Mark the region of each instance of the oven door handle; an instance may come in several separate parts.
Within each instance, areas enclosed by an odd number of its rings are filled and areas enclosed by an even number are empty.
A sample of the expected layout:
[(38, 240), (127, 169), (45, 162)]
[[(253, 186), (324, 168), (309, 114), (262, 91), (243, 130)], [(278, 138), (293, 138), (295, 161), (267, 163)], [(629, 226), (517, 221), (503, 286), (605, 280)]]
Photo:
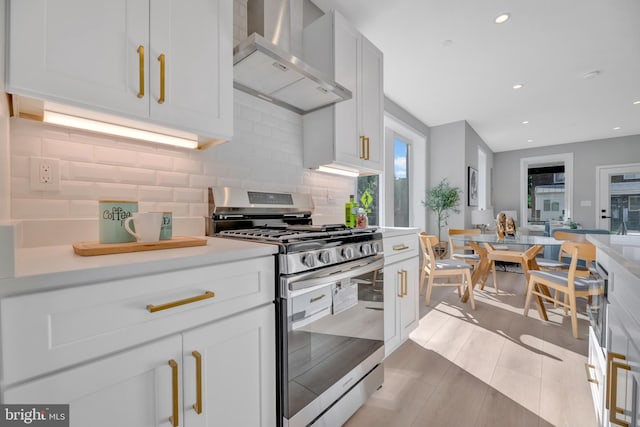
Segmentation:
[(372, 262), (368, 262), (367, 264), (358, 266), (345, 271), (339, 271), (319, 277), (314, 277), (298, 281), (292, 280), (287, 282), (287, 293), (290, 295), (299, 293), (295, 291), (307, 290), (317, 286), (339, 281), (377, 270), (383, 267), (384, 263), (384, 258), (380, 258)]

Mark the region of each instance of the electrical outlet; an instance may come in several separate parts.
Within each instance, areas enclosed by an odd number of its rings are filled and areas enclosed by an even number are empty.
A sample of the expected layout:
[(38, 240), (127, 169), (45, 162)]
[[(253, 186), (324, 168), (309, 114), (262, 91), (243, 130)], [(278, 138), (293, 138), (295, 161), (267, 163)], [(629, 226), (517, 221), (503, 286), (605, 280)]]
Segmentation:
[(60, 191), (60, 174), (59, 159), (36, 157), (31, 157), (30, 162), (30, 182), (31, 190), (40, 191)]

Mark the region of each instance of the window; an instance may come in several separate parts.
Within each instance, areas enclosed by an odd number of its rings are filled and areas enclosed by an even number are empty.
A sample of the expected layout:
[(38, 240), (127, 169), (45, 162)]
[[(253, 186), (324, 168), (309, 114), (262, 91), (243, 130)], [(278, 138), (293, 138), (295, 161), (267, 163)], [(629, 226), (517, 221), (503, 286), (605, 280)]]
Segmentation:
[(369, 226), (380, 225), (380, 221), (379, 202), (380, 198), (379, 183), (379, 175), (372, 175), (370, 176), (361, 176), (357, 178), (357, 185), (356, 200), (358, 206), (363, 208), (367, 214)]
[(522, 158), (520, 162), (521, 178), (520, 207), (523, 218), (527, 218), (527, 222), (522, 221), (524, 226), (538, 227), (551, 220), (565, 220), (571, 217), (572, 199), (573, 153), (560, 154), (527, 158)]
[(409, 227), (409, 215), (410, 211), (409, 176), (410, 171), (409, 164), (409, 144), (396, 136), (393, 141), (394, 149), (393, 148), (394, 156), (394, 226)]

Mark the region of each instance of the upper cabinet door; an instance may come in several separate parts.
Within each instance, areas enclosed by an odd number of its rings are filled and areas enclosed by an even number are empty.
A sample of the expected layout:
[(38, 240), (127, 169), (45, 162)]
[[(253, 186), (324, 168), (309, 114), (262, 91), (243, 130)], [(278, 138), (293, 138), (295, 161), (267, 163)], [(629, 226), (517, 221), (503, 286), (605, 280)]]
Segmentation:
[(40, 0), (10, 0), (9, 43), (7, 91), (18, 94), (139, 120), (192, 133), (207, 139), (228, 139), (233, 135), (232, 0)]
[(336, 81), (351, 90), (353, 98), (304, 115), (304, 166), (314, 168), (324, 164), (365, 174), (376, 174), (382, 171), (384, 99), (382, 81), (383, 54), (363, 36), (339, 12), (334, 12), (318, 19), (304, 29), (305, 58), (310, 64), (334, 77)]
[(149, 59), (147, 51), (138, 50), (140, 46), (147, 50), (149, 33), (149, 0), (14, 0), (9, 3), (9, 29), (7, 91), (55, 101), (123, 113), (138, 117), (148, 117), (148, 79), (139, 77), (148, 69)]
[(154, 121), (185, 126), (201, 134), (208, 134), (212, 128), (223, 134), (233, 135), (233, 110), (232, 29), (233, 19), (232, 2), (228, 0), (155, 0), (151, 3), (150, 16), (150, 114)]
[(367, 139), (365, 142), (366, 158), (364, 164), (369, 168), (382, 171), (383, 167), (382, 159), (383, 147), (383, 127), (384, 105), (383, 82), (383, 53), (366, 38), (362, 36), (361, 43), (361, 72), (360, 87), (358, 91), (359, 99), (359, 120), (361, 132)]

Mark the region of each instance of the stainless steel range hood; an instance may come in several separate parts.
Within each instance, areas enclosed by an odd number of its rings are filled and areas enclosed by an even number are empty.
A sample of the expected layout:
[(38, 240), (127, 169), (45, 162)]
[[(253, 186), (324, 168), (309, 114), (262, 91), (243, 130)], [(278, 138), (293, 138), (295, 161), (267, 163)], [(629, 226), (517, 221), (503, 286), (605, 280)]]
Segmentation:
[(296, 46), (301, 45), (301, 38), (305, 3), (300, 1), (280, 0), (248, 0), (247, 25), (250, 36), (234, 48), (234, 87), (285, 108), (303, 114), (351, 98), (352, 94), (350, 90), (344, 87), (322, 72), (303, 62), (296, 54), (300, 55)]

